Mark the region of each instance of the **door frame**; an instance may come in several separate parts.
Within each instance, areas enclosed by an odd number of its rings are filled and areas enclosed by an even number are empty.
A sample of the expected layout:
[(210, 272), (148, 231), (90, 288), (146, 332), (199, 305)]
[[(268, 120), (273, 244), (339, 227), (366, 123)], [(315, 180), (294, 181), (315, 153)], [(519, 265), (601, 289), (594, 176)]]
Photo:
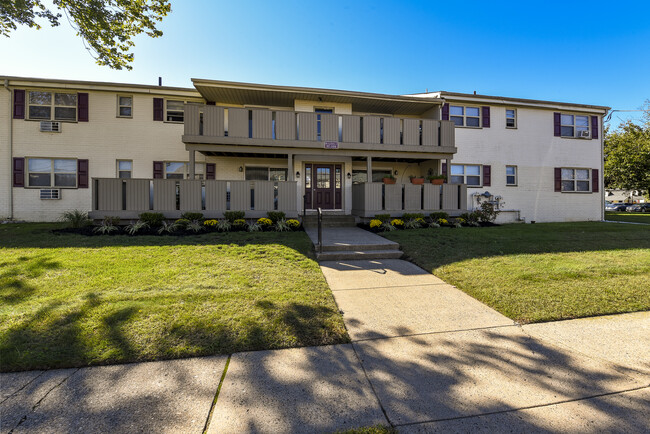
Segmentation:
[[(333, 162), (314, 161), (303, 163), (303, 171), (305, 178), (303, 185), (303, 195), (305, 195), (305, 201), (303, 204), (306, 210), (314, 210), (315, 183), (315, 168), (318, 166), (326, 166), (332, 168), (331, 179), (333, 198), (332, 208), (328, 208), (328, 210), (343, 210), (343, 191), (345, 186), (344, 163), (340, 162)], [(309, 176), (310, 188), (307, 187), (307, 180)], [(337, 186), (338, 179), (338, 188)]]

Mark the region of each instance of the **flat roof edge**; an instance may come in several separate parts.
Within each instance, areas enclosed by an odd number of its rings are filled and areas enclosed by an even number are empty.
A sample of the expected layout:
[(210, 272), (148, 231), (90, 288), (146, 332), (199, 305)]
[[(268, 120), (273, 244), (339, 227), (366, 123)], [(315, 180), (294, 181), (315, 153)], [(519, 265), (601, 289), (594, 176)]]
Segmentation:
[(196, 89), (191, 87), (187, 88), (183, 87), (165, 86), (139, 84), (112, 82), (92, 81), (65, 79), (60, 79), (14, 76), (8, 76), (0, 75), (0, 80), (33, 82), (38, 83), (51, 83), (72, 85), (77, 84), (87, 86), (125, 87), (144, 89), (159, 89), (163, 91), (182, 91), (198, 93)]

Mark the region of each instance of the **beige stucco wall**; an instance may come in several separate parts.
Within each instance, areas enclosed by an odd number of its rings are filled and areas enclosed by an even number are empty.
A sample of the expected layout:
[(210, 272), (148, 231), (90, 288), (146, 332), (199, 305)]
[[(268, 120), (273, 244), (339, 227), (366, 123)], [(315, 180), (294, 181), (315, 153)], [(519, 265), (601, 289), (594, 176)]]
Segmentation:
[(10, 217), (10, 199), (12, 172), (12, 163), (10, 155), (9, 145), (10, 135), (10, 118), (12, 114), (10, 105), (11, 101), (10, 92), (3, 88), (0, 88), (0, 221)]
[[(153, 160), (188, 161), (189, 155), (181, 141), (183, 124), (153, 121), (153, 98), (165, 96), (160, 94), (119, 93), (133, 95), (133, 118), (116, 118), (117, 92), (91, 91), (89, 92), (89, 122), (62, 123), (62, 133), (45, 133), (39, 131), (39, 121), (13, 120), (13, 157), (40, 157), (89, 159), (89, 177), (116, 177), (116, 159), (133, 160), (133, 178), (151, 178), (153, 174)], [(89, 210), (91, 205), (91, 189), (62, 189), (61, 200), (39, 200), (39, 189), (27, 188), (13, 188), (14, 198), (14, 218), (18, 220), (37, 221), (55, 221), (63, 211), (72, 209)], [(8, 105), (5, 94), (0, 102), (4, 138), (8, 123), (6, 112)], [(6, 184), (3, 176), (0, 204), (7, 202)], [(0, 205), (0, 214), (8, 216), (8, 205)], [(10, 156), (2, 155), (3, 166)], [(197, 161), (204, 161), (203, 156), (197, 153)], [(7, 148), (3, 141), (2, 152)], [(172, 99), (183, 99), (176, 96)]]
[[(456, 144), (458, 152), (453, 159), (453, 163), (491, 165), (491, 187), (468, 188), (468, 204), (472, 202), (472, 194), (488, 191), (495, 195), (501, 195), (505, 201), (505, 209), (520, 211), (521, 217), (527, 222), (534, 221), (539, 222), (600, 220), (603, 206), (602, 185), (599, 193), (560, 193), (554, 191), (554, 167), (565, 167), (598, 169), (602, 182), (602, 126), (600, 126), (599, 139), (577, 139), (554, 137), (553, 111), (572, 112), (568, 110), (517, 108), (517, 129), (505, 129), (505, 106), (491, 106), (491, 128), (456, 128)], [(518, 186), (506, 186), (506, 165), (517, 165)], [(482, 104), (469, 104), (477, 107)]]

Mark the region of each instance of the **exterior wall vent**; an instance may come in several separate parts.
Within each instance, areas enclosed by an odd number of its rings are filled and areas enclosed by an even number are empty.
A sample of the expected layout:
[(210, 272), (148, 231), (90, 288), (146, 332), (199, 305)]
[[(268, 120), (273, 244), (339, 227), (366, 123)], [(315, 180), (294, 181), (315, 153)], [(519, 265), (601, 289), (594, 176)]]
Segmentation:
[(61, 122), (49, 121), (43, 121), (41, 122), (40, 123), (40, 131), (43, 132), (55, 132), (60, 133), (61, 131)]
[(43, 200), (57, 200), (61, 199), (60, 189), (41, 189), (40, 192), (40, 199)]

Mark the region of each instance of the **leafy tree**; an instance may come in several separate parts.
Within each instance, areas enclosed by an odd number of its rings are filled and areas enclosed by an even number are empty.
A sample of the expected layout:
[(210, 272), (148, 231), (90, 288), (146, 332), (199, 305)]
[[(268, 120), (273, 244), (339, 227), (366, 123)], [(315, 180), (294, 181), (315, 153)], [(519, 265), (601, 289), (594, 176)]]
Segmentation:
[(41, 29), (38, 19), (48, 20), (51, 26), (58, 26), (62, 17), (60, 10), (64, 13), (68, 21), (82, 39), (87, 49), (98, 64), (120, 70), (124, 68), (130, 70), (134, 55), (129, 51), (134, 45), (132, 39), (143, 32), (154, 38), (162, 35), (161, 31), (156, 28), (156, 24), (171, 11), (169, 0), (52, 0), (54, 7), (50, 9), (40, 0), (0, 0), (0, 35), (7, 36), (20, 25), (25, 25), (31, 28)]
[(605, 154), (604, 173), (605, 184), (606, 188), (616, 188), (628, 190), (641, 190), (647, 193), (650, 192), (650, 100), (646, 100), (644, 107), (644, 117), (640, 126), (630, 121), (620, 124), (618, 130), (612, 131), (607, 127), (605, 134), (604, 150)]

